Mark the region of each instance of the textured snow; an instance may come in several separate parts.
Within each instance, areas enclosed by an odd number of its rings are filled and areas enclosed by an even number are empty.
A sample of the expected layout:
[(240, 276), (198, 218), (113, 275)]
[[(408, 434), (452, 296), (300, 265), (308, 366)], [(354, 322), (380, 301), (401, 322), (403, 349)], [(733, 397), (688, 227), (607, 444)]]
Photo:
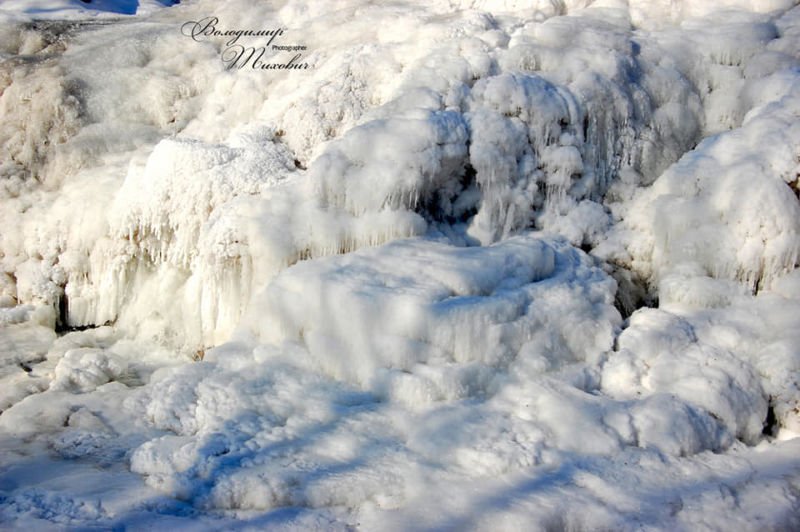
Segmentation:
[[(800, 8), (794, 0), (477, 0), (377, 3), (365, 0), (263, 2), (6, 0), (0, 6), (0, 518), (7, 529), (142, 528), (337, 530), (599, 530), (787, 530), (800, 528), (800, 105)], [(223, 38), (192, 40), (181, 33), (183, 23), (213, 15), (221, 28), (285, 28), (281, 44), (301, 44), (309, 70), (225, 69)]]
[[(658, 283), (661, 301), (704, 305), (727, 304), (737, 287), (703, 278), (738, 281), (754, 291), (793, 269), (800, 255), (800, 207), (797, 200), (798, 159), (796, 147), (800, 141), (800, 97), (797, 68), (777, 72), (759, 80), (748, 92), (756, 95), (741, 127), (706, 139), (656, 180), (652, 187), (638, 191), (626, 210), (619, 234), (626, 250), (611, 251), (618, 242), (613, 238), (602, 246), (598, 254), (606, 252), (617, 260), (628, 263), (647, 275), (652, 283)], [(686, 283), (685, 278), (698, 279), (697, 284)]]
[[(609, 349), (619, 317), (612, 305), (614, 282), (575, 250), (565, 250), (565, 243), (553, 244), (529, 238), (516, 237), (488, 247), (462, 248), (422, 241), (406, 240), (333, 258), (300, 263), (279, 275), (252, 306), (252, 312), (242, 321), (262, 343), (302, 342), (308, 349), (312, 365), (339, 380), (356, 382), (363, 388), (412, 404), (486, 394), (497, 374), (512, 362), (526, 365), (525, 357), (533, 356), (532, 365), (543, 364), (548, 368), (586, 359)], [(560, 347), (550, 361), (540, 357), (549, 348)], [(563, 319), (552, 320), (554, 311)]]

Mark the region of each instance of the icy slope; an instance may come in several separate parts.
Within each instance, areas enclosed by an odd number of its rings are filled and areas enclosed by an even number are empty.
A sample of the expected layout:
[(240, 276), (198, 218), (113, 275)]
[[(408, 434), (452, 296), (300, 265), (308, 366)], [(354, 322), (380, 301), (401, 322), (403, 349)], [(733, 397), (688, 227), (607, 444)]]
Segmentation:
[[(797, 524), (797, 441), (767, 443), (760, 435), (770, 393), (783, 425), (796, 428), (796, 400), (798, 295), (796, 279), (787, 279), (780, 295), (766, 293), (726, 311), (690, 314), (649, 309), (636, 314), (611, 351), (619, 316), (611, 305), (614, 283), (583, 254), (560, 243), (527, 236), (473, 251), (425, 241), (408, 241), (338, 257), (299, 264), (280, 274), (269, 290), (287, 295), (265, 299), (285, 314), (276, 330), (258, 313), (247, 323), (268, 328), (205, 353), (205, 361), (164, 367), (165, 360), (142, 345), (118, 340), (108, 328), (69, 334), (55, 341), (25, 381), (44, 385), (0, 416), (6, 467), (3, 515), (20, 523), (163, 523), (165, 519), (206, 519), (209, 527), (255, 524), (321, 529), (350, 525), (369, 529), (406, 528), (412, 522), (434, 527), (514, 529), (518, 526), (634, 529), (641, 524), (664, 530), (680, 527), (790, 527)], [(63, 480), (32, 477), (30, 472), (48, 455), (69, 461), (51, 465)], [(44, 336), (48, 329), (27, 321), (3, 330), (5, 337), (19, 342), (26, 328)], [(120, 491), (113, 497), (96, 493), (97, 464)], [(415, 260), (431, 264), (425, 276), (411, 277)], [(369, 319), (348, 320), (347, 308), (361, 308)], [(130, 480), (128, 467), (145, 478), (148, 488)], [(468, 334), (485, 330), (477, 351)], [(762, 444), (749, 449), (735, 437)], [(433, 338), (422, 332), (434, 322)]]
[[(800, 418), (799, 167), (800, 8), (792, 1), (499, 0), (384, 4), (364, 0), (260, 2), (196, 0), (127, 17), (64, 21), (76, 11), (52, 11), (52, 21), (30, 21), (38, 4), (3, 3), (0, 49), (0, 520), (18, 528), (102, 526), (324, 529), (790, 529), (800, 527)], [(284, 27), (282, 43), (303, 45), (307, 70), (225, 69), (226, 37), (190, 39), (180, 28), (214, 14), (220, 28)], [(94, 6), (129, 13), (132, 3)]]
[[(650, 183), (705, 134), (740, 125), (749, 109), (766, 104), (793, 81), (793, 21), (739, 12), (711, 17), (712, 30), (700, 25), (689, 43), (677, 29), (633, 34), (625, 8), (593, 7), (539, 23), (527, 20), (528, 10), (496, 16), (469, 10), (441, 19), (442, 6), (389, 8), (357, 3), (334, 12), (341, 20), (340, 32), (322, 31), (332, 13), (292, 2), (276, 13), (253, 7), (250, 18), (283, 21), (297, 42), (308, 42), (313, 70), (300, 72), (226, 71), (213, 42), (193, 42), (174, 30), (176, 21), (198, 18), (211, 9), (199, 2), (165, 11), (142, 28), (130, 23), (90, 29), (52, 27), (44, 40), (26, 25), (10, 31), (9, 53), (31, 53), (34, 60), (6, 62), (7, 86), (0, 100), (6, 114), (1, 140), (10, 157), (5, 160), (7, 209), (4, 220), (22, 231), (3, 235), (4, 269), (17, 274), (19, 300), (62, 306), (62, 321), (72, 326), (116, 322), (132, 334), (144, 333), (189, 349), (215, 344), (227, 338), (252, 295), (280, 270), (300, 259), (338, 253), (436, 229), (461, 242), (489, 244), (532, 226), (558, 232), (577, 245), (596, 246), (613, 220), (603, 206), (608, 190), (627, 199), (633, 188)], [(786, 236), (765, 276), (791, 267), (793, 239)], [(132, 294), (169, 295), (158, 318)], [(217, 12), (232, 23), (247, 18), (228, 7)], [(742, 275), (755, 284), (761, 271), (749, 264)], [(646, 263), (633, 269), (649, 277)], [(361, 8), (368, 15), (347, 18)], [(343, 35), (361, 34), (356, 42)]]
[[(194, 347), (217, 343), (229, 334), (252, 293), (295, 260), (354, 249), (438, 227), (461, 241), (490, 243), (533, 225), (562, 232), (576, 244), (595, 243), (609, 219), (598, 202), (621, 171), (636, 183), (649, 182), (699, 139), (703, 123), (701, 96), (688, 68), (661, 59), (670, 52), (657, 41), (633, 40), (625, 9), (604, 20), (608, 8), (576, 11), (576, 15), (533, 22), (528, 11), (494, 17), (486, 12), (464, 11), (442, 18), (445, 5), (382, 7), (359, 2), (326, 9), (291, 2), (275, 13), (259, 6), (247, 11), (196, 2), (162, 11), (142, 28), (132, 22), (82, 31), (68, 27), (42, 41), (26, 25), (9, 30), (8, 53), (33, 54), (30, 60), (6, 63), (7, 84), (0, 101), (8, 115), (0, 141), (8, 153), (5, 223), (22, 231), (3, 235), (4, 269), (19, 274), (19, 299), (63, 307), (62, 320), (71, 326), (118, 321), (129, 333), (146, 332), (172, 344)], [(211, 10), (232, 25), (259, 18), (283, 23), (297, 41), (307, 43), (312, 70), (301, 72), (226, 71), (218, 56), (220, 43), (190, 41), (174, 29), (177, 20), (198, 20)], [(175, 293), (159, 320), (129, 296), (136, 293)], [(339, 20), (338, 32), (321, 31)]]
[[(279, 344), (290, 340), (305, 343), (316, 367), (340, 380), (353, 381), (380, 394), (383, 389), (410, 387), (435, 400), (459, 398), (485, 392), (489, 381), (512, 362), (541, 351), (544, 345), (564, 345), (551, 362), (557, 365), (585, 359), (610, 348), (618, 315), (612, 306), (614, 283), (580, 254), (561, 243), (553, 244), (530, 238), (515, 237), (489, 247), (465, 248), (414, 240), (401, 241), (370, 250), (299, 264), (277, 277), (251, 306), (251, 312), (243, 321), (262, 343)], [(550, 318), (556, 309), (561, 319)], [(582, 329), (585, 319), (591, 324)], [(548, 363), (538, 358), (534, 363)]]
[(636, 191), (632, 200), (612, 208), (625, 220), (612, 232), (613, 236), (596, 250), (597, 254), (626, 264), (645, 275), (656, 285), (662, 302), (678, 302), (703, 306), (728, 304), (732, 295), (740, 292), (737, 286), (713, 280), (737, 281), (751, 291), (768, 286), (777, 278), (793, 269), (800, 255), (800, 205), (797, 200), (800, 161), (800, 69), (778, 71), (749, 85), (744, 92), (755, 100), (741, 127), (707, 139), (668, 170), (651, 187)]

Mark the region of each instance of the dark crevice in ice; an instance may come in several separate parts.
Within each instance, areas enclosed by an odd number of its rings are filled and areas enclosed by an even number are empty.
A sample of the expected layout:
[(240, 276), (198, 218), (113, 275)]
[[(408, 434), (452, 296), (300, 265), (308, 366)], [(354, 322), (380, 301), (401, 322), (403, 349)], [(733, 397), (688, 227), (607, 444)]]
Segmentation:
[(778, 428), (777, 418), (775, 414), (774, 406), (774, 402), (773, 398), (770, 398), (769, 404), (766, 417), (764, 421), (762, 433), (765, 436), (775, 436)]
[(55, 327), (55, 331), (58, 335), (62, 336), (71, 332), (84, 331), (97, 328), (103, 326), (109, 326), (113, 325), (113, 322), (107, 321), (101, 324), (89, 323), (78, 325), (71, 325), (69, 319), (69, 300), (67, 294), (62, 294), (59, 299), (57, 306), (58, 312)]
[(614, 305), (625, 320), (633, 314), (633, 313), (642, 308), (656, 308), (658, 305), (658, 296), (651, 291), (646, 280), (641, 277), (638, 273), (621, 266), (613, 264), (607, 264), (607, 272), (617, 283), (617, 290)]

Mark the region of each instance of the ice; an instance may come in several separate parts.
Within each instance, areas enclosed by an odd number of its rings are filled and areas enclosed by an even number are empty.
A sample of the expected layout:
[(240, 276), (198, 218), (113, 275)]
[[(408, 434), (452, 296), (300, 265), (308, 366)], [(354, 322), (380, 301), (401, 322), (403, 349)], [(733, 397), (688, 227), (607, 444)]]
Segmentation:
[[(407, 240), (333, 259), (300, 263), (279, 275), (252, 306), (252, 315), (243, 318), (243, 327), (253, 329), (257, 338), (267, 343), (301, 342), (307, 347), (314, 366), (335, 378), (349, 381), (413, 404), (430, 400), (452, 399), (487, 393), (489, 376), (523, 354), (540, 357), (547, 345), (565, 343), (549, 365), (578, 360), (609, 348), (617, 314), (612, 306), (614, 283), (586, 262), (585, 258), (563, 251), (564, 246), (521, 237), (484, 248), (459, 248), (422, 241)], [(567, 331), (601, 315), (605, 324), (592, 324), (585, 335), (570, 335)], [(570, 316), (568, 321), (554, 323), (547, 317), (554, 312)], [(563, 288), (547, 290), (554, 283)]]
[[(732, 421), (728, 426), (738, 426), (743, 437), (751, 440), (759, 438), (767, 406), (773, 409), (783, 427), (797, 426), (796, 406), (800, 396), (789, 375), (798, 370), (798, 358), (795, 334), (785, 328), (784, 313), (792, 313), (797, 300), (790, 297), (784, 298), (771, 291), (764, 291), (756, 299), (742, 296), (723, 306), (700, 311), (676, 305), (668, 310), (642, 310), (632, 316), (630, 325), (619, 338), (619, 351), (609, 359), (603, 370), (603, 387), (615, 396), (626, 397), (659, 391), (668, 391), (697, 404), (705, 404), (708, 410)], [(725, 393), (709, 396), (705, 392), (711, 389)], [(796, 274), (781, 280), (781, 284), (790, 283)], [(756, 330), (764, 331), (763, 336), (751, 334)]]
[[(0, 7), (0, 519), (8, 529), (148, 528), (329, 530), (794, 529), (800, 527), (799, 255), (800, 7), (793, 0), (475, 0), (379, 3), (363, 0), (261, 2), (6, 0)], [(220, 29), (283, 28), (282, 44), (306, 45), (303, 71), (225, 69), (223, 38), (192, 40), (179, 31), (184, 23), (215, 15)]]
[[(26, 272), (17, 280), (24, 301), (63, 306), (66, 325), (109, 324), (191, 350), (218, 343), (229, 335), (254, 292), (285, 267), (301, 259), (344, 252), (426, 232), (432, 226), (466, 242), (492, 243), (534, 226), (566, 235), (576, 245), (598, 244), (608, 220), (601, 202), (619, 171), (634, 177), (631, 184), (647, 183), (697, 141), (703, 116), (699, 97), (679, 65), (661, 61), (662, 44), (631, 41), (629, 23), (617, 6), (580, 10), (580, 4), (551, 7), (547, 21), (511, 25), (486, 13), (468, 11), (441, 24), (422, 24), (423, 14), (410, 8), (400, 9), (401, 25), (390, 25), (383, 9), (371, 7), (378, 44), (346, 42), (330, 31), (314, 38), (317, 67), (297, 89), (287, 74), (264, 77), (255, 72), (225, 73), (210, 43), (191, 43), (184, 63), (175, 61), (171, 50), (187, 44), (163, 22), (147, 26), (148, 40), (115, 36), (110, 46), (97, 45), (112, 31), (101, 27), (90, 34), (52, 27), (59, 47), (51, 69), (11, 68), (21, 79), (2, 94), (12, 117), (37, 129), (9, 122), (7, 145), (18, 162), (6, 223), (22, 225), (21, 234), (5, 236), (5, 270)], [(28, 90), (40, 82), (52, 94), (31, 100), (72, 112), (55, 124), (48, 109), (14, 108), (17, 88)], [(284, 7), (278, 15), (291, 25), (306, 11), (312, 30), (324, 16), (300, 3)], [(37, 222), (39, 209), (60, 213), (45, 227)], [(202, 6), (189, 5), (179, 11), (187, 18), (202, 13)], [(103, 180), (90, 201), (83, 182)], [(156, 317), (144, 300), (155, 297), (161, 310)], [(344, 22), (353, 32), (365, 26), (358, 18)], [(34, 174), (46, 187), (36, 187), (25, 172)], [(28, 206), (32, 194), (42, 195), (31, 212)], [(119, 31), (133, 36), (138, 27), (130, 24)], [(68, 205), (85, 201), (79, 216)], [(426, 43), (410, 50), (404, 39)], [(240, 21), (234, 9), (220, 13)], [(158, 294), (180, 294), (161, 302)], [(597, 45), (610, 52), (598, 59)], [(552, 17), (570, 9), (576, 16)], [(165, 10), (152, 20), (165, 22)], [(191, 64), (191, 78), (181, 74)]]
[[(758, 104), (747, 115), (742, 127), (707, 139), (661, 176), (651, 188), (643, 189), (634, 200), (625, 217), (624, 226), (633, 230), (635, 236), (626, 245), (631, 257), (623, 259), (647, 276), (652, 283), (664, 285), (658, 289), (662, 300), (703, 304), (723, 303), (730, 298), (720, 294), (721, 283), (704, 283), (709, 289), (684, 289), (670, 277), (682, 279), (701, 277), (737, 281), (753, 291), (769, 286), (774, 280), (795, 267), (800, 251), (800, 207), (790, 185), (796, 180), (796, 156), (790, 147), (797, 145), (800, 129), (796, 128), (798, 73), (790, 70), (774, 74), (763, 80), (759, 94), (772, 96), (770, 103)], [(737, 293), (735, 286), (722, 292)], [(757, 151), (748, 150), (755, 145), (761, 148)]]
[[(650, 393), (670, 393), (701, 406), (721, 419), (745, 440), (755, 441), (760, 437), (766, 415), (767, 401), (757, 374), (752, 364), (747, 364), (728, 351), (685, 337), (672, 338), (667, 330), (686, 328), (693, 334), (689, 324), (674, 323), (664, 324), (663, 320), (675, 319), (668, 315), (648, 315), (664, 311), (655, 311), (635, 313), (628, 329), (619, 337), (620, 355), (612, 357), (604, 373), (604, 382), (611, 391), (622, 387), (624, 395)], [(657, 341), (666, 334), (671, 345), (661, 347)], [(641, 389), (627, 381), (627, 377), (639, 382)], [(654, 342), (648, 334), (657, 334)], [(707, 390), (715, 390), (707, 395)]]
[(44, 360), (50, 346), (55, 338), (51, 323), (38, 323), (36, 311), (28, 307), (17, 307), (13, 309), (0, 309), (0, 318), (3, 328), (0, 337), (0, 345), (3, 355), (0, 365), (0, 378), (4, 384), (0, 393), (0, 410), (5, 410), (19, 402), (28, 395), (41, 392), (49, 386), (49, 380), (45, 378), (33, 378), (29, 375), (34, 365)]
[(112, 353), (104, 352), (100, 350), (83, 348), (71, 350), (65, 353), (54, 370), (54, 378), (49, 387), (53, 390), (73, 390), (81, 392), (90, 391), (121, 376), (127, 368), (126, 363)]
[(671, 0), (628, 0), (633, 21), (638, 25), (646, 27), (655, 27), (682, 22), (687, 19), (712, 15), (717, 11), (724, 10), (737, 10), (761, 13), (780, 12), (792, 8), (796, 3), (791, 0), (716, 0), (708, 2), (693, 2), (686, 0), (675, 1)]

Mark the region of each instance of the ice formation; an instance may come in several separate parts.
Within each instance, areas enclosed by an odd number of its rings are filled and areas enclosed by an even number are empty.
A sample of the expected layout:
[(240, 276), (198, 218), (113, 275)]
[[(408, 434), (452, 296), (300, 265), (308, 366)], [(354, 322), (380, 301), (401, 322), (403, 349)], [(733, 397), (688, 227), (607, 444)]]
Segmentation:
[[(317, 367), (338, 379), (353, 382), (375, 391), (396, 386), (418, 388), (433, 398), (450, 399), (485, 393), (488, 383), (479, 383), (526, 355), (533, 355), (537, 363), (560, 365), (592, 356), (610, 349), (618, 316), (613, 304), (614, 283), (586, 257), (562, 244), (517, 236), (489, 247), (457, 248), (441, 243), (407, 240), (338, 257), (301, 263), (279, 275), (252, 306), (252, 315), (242, 320), (262, 343), (303, 342)], [(546, 348), (559, 349), (550, 362), (538, 358)], [(563, 319), (553, 320), (551, 314), (556, 307)]]
[[(800, 387), (800, 276), (800, 8), (794, 0), (465, 0), (430, 3), (290, 0), (277, 8), (265, 2), (9, 0), (0, 6), (0, 520), (12, 527), (171, 526), (336, 529), (790, 529), (800, 527)], [(214, 14), (225, 28), (284, 27), (285, 44), (303, 45), (308, 71), (225, 69), (222, 38), (191, 40), (180, 32), (182, 24)]]
[[(624, 207), (623, 222), (613, 236), (598, 249), (597, 254), (630, 265), (658, 285), (661, 300), (703, 305), (726, 304), (737, 289), (710, 279), (738, 281), (752, 291), (768, 286), (777, 278), (794, 269), (800, 255), (800, 208), (797, 201), (798, 159), (797, 147), (800, 140), (797, 67), (774, 70), (762, 64), (764, 77), (746, 78), (746, 72), (752, 63), (738, 66), (746, 71), (734, 92), (742, 103), (737, 113), (742, 116), (739, 127), (707, 138), (657, 179), (652, 187), (635, 191), (633, 200)], [(796, 33), (788, 32), (769, 44), (777, 50), (787, 45), (780, 41), (796, 42)], [(686, 279), (706, 277), (705, 286), (687, 284)], [(752, 61), (759, 61), (762, 56), (756, 55)]]
[[(284, 78), (256, 84), (255, 73), (224, 72), (201, 42), (182, 61), (198, 63), (190, 81), (178, 76), (180, 65), (170, 61), (167, 50), (180, 45), (165, 24), (147, 30), (156, 37), (147, 42), (118, 39), (110, 49), (98, 50), (91, 39), (71, 45), (56, 66), (63, 86), (48, 84), (52, 97), (35, 99), (71, 115), (33, 130), (12, 123), (6, 145), (22, 154), (11, 159), (52, 187), (77, 171), (62, 188), (68, 191), (102, 161), (108, 187), (84, 215), (93, 216), (92, 237), (74, 244), (63, 229), (76, 224), (62, 218), (45, 236), (39, 223), (31, 229), (44, 242), (24, 251), (21, 241), (7, 244), (9, 261), (25, 263), (32, 279), (22, 281), (26, 301), (63, 302), (68, 326), (116, 322), (132, 331), (151, 328), (177, 345), (215, 344), (229, 334), (254, 290), (298, 258), (336, 253), (401, 237), (424, 234), (429, 223), (449, 225), (467, 240), (489, 244), (532, 226), (554, 228), (567, 216), (565, 233), (576, 245), (596, 239), (595, 222), (604, 218), (599, 203), (617, 174), (654, 176), (693, 144), (699, 136), (702, 106), (691, 84), (676, 66), (658, 64), (659, 46), (629, 40), (629, 22), (612, 19), (612, 25), (588, 13), (527, 24), (506, 32), (491, 15), (471, 12), (442, 26), (411, 24), (422, 16), (409, 8), (407, 25), (412, 37), (432, 46), (429, 54), (410, 53), (401, 63), (403, 45), (389, 39), (397, 27), (388, 28), (380, 49), (316, 38), (322, 67), (303, 82), (315, 91), (291, 100), (266, 98), (272, 87), (288, 83)], [(141, 314), (131, 294), (179, 292), (160, 326)], [(139, 71), (134, 99), (121, 102), (113, 95)], [(99, 62), (114, 64), (124, 58), (118, 69), (98, 77)], [(344, 85), (331, 87), (334, 68), (346, 71)], [(158, 130), (186, 137), (155, 144)], [(19, 116), (53, 114), (47, 109), (19, 109)], [(290, 27), (295, 13), (286, 6), (279, 14)], [(55, 146), (55, 153), (38, 153), (28, 146)], [(11, 87), (3, 95), (9, 106), (18, 99)], [(202, 6), (186, 6), (186, 17), (202, 12)], [(28, 75), (38, 79), (54, 75), (37, 69)], [(602, 61), (594, 60), (599, 43), (607, 52)], [(126, 153), (110, 165), (105, 153)], [(171, 289), (146, 289), (170, 279)], [(260, 114), (262, 121), (245, 125), (245, 117)], [(222, 105), (225, 91), (237, 105)], [(442, 42), (441, 37), (451, 31), (460, 37)], [(256, 280), (251, 277), (252, 264), (259, 264)], [(17, 147), (20, 129), (28, 139)], [(386, 69), (402, 72), (399, 76), (385, 76)], [(369, 86), (371, 95), (351, 88)], [(72, 93), (87, 85), (82, 98)], [(269, 196), (270, 202), (244, 199)], [(215, 108), (226, 118), (208, 115)], [(43, 200), (58, 205), (60, 196)], [(125, 183), (112, 188), (125, 172)], [(131, 123), (121, 134), (119, 122)], [(319, 153), (309, 152), (311, 141)]]

